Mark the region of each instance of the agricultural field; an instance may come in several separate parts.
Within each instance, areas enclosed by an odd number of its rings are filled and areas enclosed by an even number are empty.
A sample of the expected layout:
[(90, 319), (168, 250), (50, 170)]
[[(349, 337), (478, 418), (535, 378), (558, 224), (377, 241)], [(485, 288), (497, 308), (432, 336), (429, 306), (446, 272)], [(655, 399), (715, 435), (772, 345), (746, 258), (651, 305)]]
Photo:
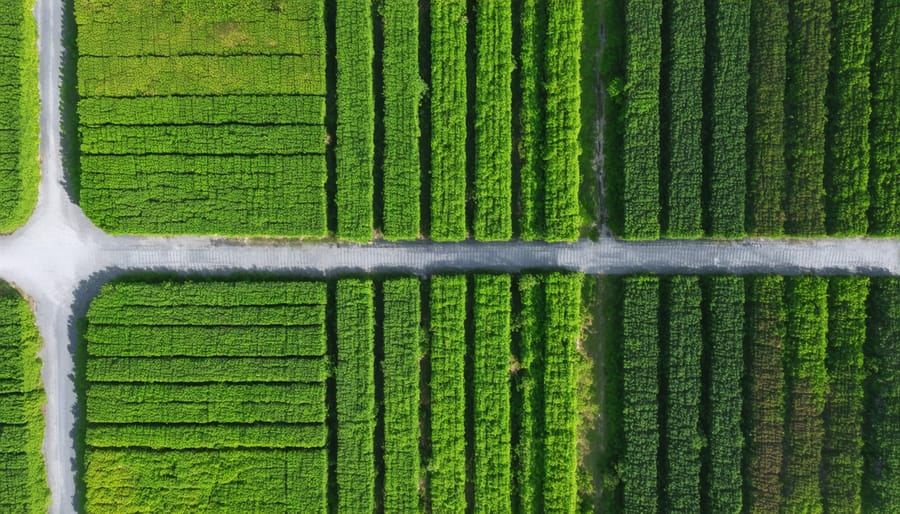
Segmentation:
[(11, 232), (25, 223), (35, 206), (40, 170), (38, 155), (39, 138), (39, 117), (37, 35), (35, 21), (31, 13), (33, 2), (29, 0), (1, 0), (0, 5), (0, 80), (0, 234)]
[(41, 452), (44, 428), (43, 408), (45, 399), (41, 383), (41, 365), (37, 356), (41, 343), (29, 304), (13, 289), (4, 283), (0, 283), (0, 512), (46, 513), (50, 502), (43, 456)]
[(326, 21), (325, 3), (308, 0), (223, 0), (213, 10), (198, 0), (177, 3), (73, 0), (77, 32), (77, 119), (80, 150), (76, 173), (81, 207), (98, 226), (111, 233), (162, 234), (214, 234), (240, 236), (334, 237), (352, 241), (432, 239), (439, 241), (533, 239), (576, 240), (587, 221), (580, 206), (581, 2), (567, 1), (551, 8), (539, 2), (526, 2), (518, 13), (509, 2), (440, 2), (421, 11), (417, 1), (387, 0), (374, 9), (369, 1), (336, 0), (332, 21)]
[(555, 273), (534, 275), (447, 275), (423, 281), (412, 277), (338, 279), (333, 281), (153, 281), (126, 279), (107, 284), (90, 305), (83, 334), (84, 363), (79, 381), (85, 428), (80, 440), (86, 511), (95, 512), (328, 511), (480, 511), (505, 512), (574, 511), (578, 496), (576, 369), (580, 358), (582, 276)]
[(623, 512), (893, 512), (900, 509), (900, 490), (896, 474), (900, 445), (897, 374), (899, 368), (897, 343), (900, 326), (900, 282), (897, 278), (781, 276), (633, 276), (621, 278), (600, 278), (616, 299), (604, 307), (608, 333), (608, 369), (616, 370), (607, 380), (609, 426), (603, 479), (605, 503)]
[(899, 4), (890, 0), (764, 0), (745, 2), (618, 0), (605, 7), (610, 40), (601, 65), (607, 89), (606, 180), (610, 228), (625, 239), (671, 239), (800, 236), (900, 236), (900, 178), (897, 118), (900, 90), (897, 86)]

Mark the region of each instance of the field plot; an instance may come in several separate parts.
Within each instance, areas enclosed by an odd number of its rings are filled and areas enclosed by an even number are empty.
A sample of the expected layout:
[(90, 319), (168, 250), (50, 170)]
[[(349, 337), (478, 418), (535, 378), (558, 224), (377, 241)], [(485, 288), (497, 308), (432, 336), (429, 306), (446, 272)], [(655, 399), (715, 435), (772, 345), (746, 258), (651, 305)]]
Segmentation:
[(35, 21), (31, 13), (33, 2), (26, 0), (1, 0), (0, 5), (0, 87), (0, 233), (12, 232), (26, 221), (35, 205), (40, 172), (38, 156), (39, 116), (37, 44)]
[(86, 332), (87, 363), (84, 402), (86, 412), (85, 457), (86, 507), (90, 512), (203, 511), (293, 511), (324, 512), (327, 506), (326, 393), (326, 284), (305, 282), (164, 283), (160, 284), (122, 282), (106, 286), (90, 307)]
[(602, 65), (609, 94), (605, 158), (611, 229), (628, 239), (764, 236), (887, 236), (900, 234), (896, 204), (900, 195), (897, 160), (897, 32), (900, 9), (896, 2), (865, 0), (808, 0), (704, 3), (695, 1), (617, 0), (607, 7), (611, 46)]
[(4, 283), (0, 283), (0, 511), (7, 512), (37, 513), (46, 512), (49, 506), (50, 498), (41, 448), (44, 428), (43, 408), (44, 398), (40, 375), (41, 367), (37, 357), (41, 343), (29, 306), (16, 291)]
[(897, 426), (897, 342), (900, 284), (896, 278), (754, 276), (750, 277), (640, 276), (600, 280), (617, 282), (618, 304), (604, 307), (622, 320), (610, 337), (617, 388), (625, 395), (620, 406), (606, 413), (610, 420), (619, 420), (613, 428), (606, 478), (619, 485), (603, 493), (613, 501), (621, 497), (625, 512), (649, 512), (682, 510), (720, 512), (895, 512), (900, 506), (896, 477), (900, 436)]
[(116, 233), (200, 233), (238, 235), (326, 236), (325, 26), (322, 2), (298, 0), (274, 4), (262, 0), (221, 2), (213, 9), (198, 1), (171, 3), (98, 2), (75, 1), (78, 53), (79, 131), (81, 142), (81, 206), (101, 228)]
[[(371, 511), (382, 505), (386, 511), (463, 512), (470, 508), (494, 512), (559, 510), (572, 513), (577, 501), (577, 418), (575, 381), (581, 318), (582, 277), (574, 274), (437, 276), (424, 283), (413, 277), (339, 279), (333, 282), (237, 281), (151, 283), (126, 280), (106, 285), (90, 307), (83, 337), (87, 355), (82, 396), (86, 413), (84, 476), (88, 512), (222, 512)], [(537, 386), (528, 392), (519, 387), (524, 379)]]

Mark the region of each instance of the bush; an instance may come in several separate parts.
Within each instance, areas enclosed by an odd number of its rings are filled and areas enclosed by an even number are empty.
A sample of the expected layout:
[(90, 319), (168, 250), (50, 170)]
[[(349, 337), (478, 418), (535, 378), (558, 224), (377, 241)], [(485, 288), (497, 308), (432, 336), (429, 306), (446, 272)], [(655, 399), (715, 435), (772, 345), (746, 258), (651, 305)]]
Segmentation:
[(519, 211), (520, 238), (528, 240), (539, 239), (544, 232), (544, 170), (540, 161), (541, 141), (543, 136), (544, 106), (542, 99), (543, 67), (544, 32), (546, 20), (546, 13), (542, 3), (535, 0), (521, 0), (519, 7), (518, 29), (520, 36), (518, 58), (516, 64), (519, 80), (517, 85), (520, 96), (517, 115), (517, 142), (516, 149), (520, 180)]
[(512, 411), (514, 442), (513, 447), (513, 511), (518, 512), (539, 512), (543, 468), (539, 462), (543, 415), (543, 388), (542, 371), (545, 347), (544, 342), (546, 310), (545, 287), (542, 275), (523, 275), (518, 278), (518, 302), (520, 306), (517, 343), (514, 352), (519, 368), (514, 377), (514, 404)]

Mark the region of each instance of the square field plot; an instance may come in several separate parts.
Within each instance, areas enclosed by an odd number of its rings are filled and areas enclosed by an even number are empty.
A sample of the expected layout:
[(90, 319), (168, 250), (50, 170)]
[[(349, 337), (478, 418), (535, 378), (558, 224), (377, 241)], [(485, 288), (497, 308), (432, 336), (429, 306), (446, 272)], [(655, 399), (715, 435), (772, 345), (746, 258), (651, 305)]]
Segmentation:
[(91, 512), (323, 512), (326, 505), (327, 464), (326, 391), (326, 284), (303, 282), (156, 283), (122, 283), (107, 285), (90, 307), (85, 337), (87, 354), (83, 399), (86, 411), (85, 455), (86, 509)]
[(182, 2), (150, 2), (74, 0), (79, 58), (77, 72), (82, 208), (102, 229), (115, 233), (184, 233), (236, 235), (318, 236), (326, 235), (325, 25), (322, 1), (225, 0), (213, 8), (198, 0)]

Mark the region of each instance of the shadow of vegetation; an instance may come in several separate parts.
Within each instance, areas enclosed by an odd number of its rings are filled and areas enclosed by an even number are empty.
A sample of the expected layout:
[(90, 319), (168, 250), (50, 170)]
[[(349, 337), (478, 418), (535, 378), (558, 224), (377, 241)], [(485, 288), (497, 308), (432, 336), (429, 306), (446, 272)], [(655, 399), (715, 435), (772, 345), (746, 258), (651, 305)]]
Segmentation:
[(72, 202), (76, 204), (80, 204), (81, 176), (79, 122), (77, 108), (79, 97), (77, 86), (77, 64), (78, 60), (77, 37), (77, 26), (74, 13), (74, 0), (62, 0), (62, 41), (63, 49), (60, 73), (61, 73), (60, 107), (61, 123), (61, 149), (64, 178), (64, 186)]

